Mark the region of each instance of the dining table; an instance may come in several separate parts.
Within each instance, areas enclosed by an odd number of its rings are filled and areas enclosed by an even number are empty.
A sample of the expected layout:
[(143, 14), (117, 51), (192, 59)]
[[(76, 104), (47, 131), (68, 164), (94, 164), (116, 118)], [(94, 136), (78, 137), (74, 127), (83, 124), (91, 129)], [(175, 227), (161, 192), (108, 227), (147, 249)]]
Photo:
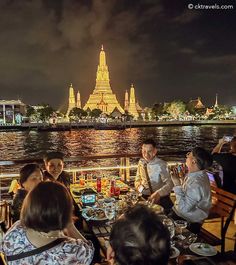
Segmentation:
[[(87, 216), (88, 211), (96, 211), (96, 208), (103, 210), (102, 201), (109, 200), (115, 202), (115, 216), (112, 220), (116, 219), (131, 207), (139, 203), (144, 204), (153, 209), (159, 216), (161, 221), (168, 218), (165, 214), (164, 209), (159, 205), (155, 204), (151, 204), (143, 198), (132, 187), (118, 179), (116, 182), (116, 187), (119, 187), (119, 194), (110, 194), (110, 189), (107, 180), (103, 181), (101, 190), (98, 194), (96, 191), (96, 181), (90, 181), (87, 185), (79, 183), (72, 184), (70, 188), (73, 197), (80, 209), (87, 229), (88, 229), (95, 235), (98, 240), (105, 261), (107, 249), (109, 245), (109, 238), (112, 227), (112, 223), (107, 223), (108, 220), (105, 215), (96, 218), (96, 217)], [(172, 239), (171, 256), (170, 254), (169, 265), (186, 265), (190, 264), (195, 265), (231, 265), (236, 264), (236, 262), (227, 262), (223, 256), (213, 247), (205, 243), (201, 237), (196, 235), (195, 236), (192, 241), (193, 234), (185, 227), (181, 233), (185, 240), (179, 238), (179, 231), (175, 230), (175, 235)], [(84, 205), (81, 198), (83, 190), (92, 189), (96, 194), (96, 202), (91, 205)], [(134, 196), (136, 192), (136, 196)]]

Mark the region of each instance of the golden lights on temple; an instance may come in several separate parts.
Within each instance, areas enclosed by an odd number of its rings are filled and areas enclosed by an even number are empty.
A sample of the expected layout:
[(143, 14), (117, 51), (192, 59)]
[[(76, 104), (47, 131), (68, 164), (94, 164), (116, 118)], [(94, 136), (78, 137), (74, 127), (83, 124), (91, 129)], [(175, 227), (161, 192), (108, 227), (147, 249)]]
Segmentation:
[[(96, 78), (96, 82), (95, 87), (92, 93), (89, 97), (86, 103), (82, 109), (87, 110), (100, 109), (103, 113), (107, 114), (111, 114), (114, 110), (119, 111), (122, 115), (126, 111), (130, 113), (134, 118), (138, 118), (138, 108), (140, 112), (140, 106), (136, 103), (134, 86), (132, 85), (130, 89), (130, 99), (127, 90), (125, 93), (125, 101), (124, 108), (122, 108), (116, 97), (115, 93), (113, 93), (110, 83), (109, 73), (108, 68), (106, 61), (106, 55), (102, 44), (101, 50), (99, 56), (99, 64), (97, 68)], [(81, 101), (79, 91), (77, 94), (77, 103), (75, 100), (75, 95), (73, 87), (72, 88), (72, 84), (69, 89), (69, 101), (67, 115), (68, 115), (71, 109), (75, 107), (81, 108)]]

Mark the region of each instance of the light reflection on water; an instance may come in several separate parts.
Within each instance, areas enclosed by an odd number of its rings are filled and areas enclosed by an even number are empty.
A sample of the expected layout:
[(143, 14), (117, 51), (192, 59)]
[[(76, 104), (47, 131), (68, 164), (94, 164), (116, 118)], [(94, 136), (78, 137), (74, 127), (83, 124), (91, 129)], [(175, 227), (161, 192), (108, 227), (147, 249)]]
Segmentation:
[[(3, 160), (37, 158), (41, 158), (46, 151), (51, 150), (58, 150), (64, 152), (66, 157), (106, 154), (133, 153), (140, 153), (140, 146), (142, 141), (148, 137), (153, 137), (158, 143), (158, 147), (159, 151), (169, 152), (172, 159), (180, 158), (172, 155), (171, 152), (178, 151), (187, 151), (196, 146), (201, 146), (209, 150), (211, 150), (218, 140), (224, 135), (232, 135), (236, 134), (236, 126), (185, 126), (181, 127), (177, 126), (169, 126), (164, 127), (153, 127), (135, 128), (123, 130), (104, 130), (84, 129), (65, 132), (38, 132), (34, 131), (0, 132), (0, 159)], [(76, 164), (78, 166), (114, 165), (120, 162), (115, 159), (104, 159), (99, 161), (94, 160), (88, 161), (83, 161)]]

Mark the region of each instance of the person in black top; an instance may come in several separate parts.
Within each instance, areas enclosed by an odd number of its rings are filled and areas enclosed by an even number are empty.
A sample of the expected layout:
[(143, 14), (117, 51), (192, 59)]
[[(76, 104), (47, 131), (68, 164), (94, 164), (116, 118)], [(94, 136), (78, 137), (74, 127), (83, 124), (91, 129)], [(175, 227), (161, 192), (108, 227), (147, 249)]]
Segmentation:
[(13, 223), (14, 222), (20, 219), (20, 213), (22, 206), (24, 200), (28, 192), (32, 190), (38, 183), (42, 181), (43, 177), (43, 175), (39, 165), (35, 164), (31, 163), (33, 164), (28, 164), (23, 167), (20, 171), (20, 178), (19, 180), (21, 188), (17, 190), (17, 191), (13, 199), (12, 210), (11, 214), (12, 214)]
[[(68, 190), (70, 193), (70, 186), (71, 182), (70, 175), (62, 169), (64, 169), (64, 157), (63, 153), (54, 151), (52, 151), (45, 154), (44, 159), (45, 169), (44, 174), (44, 181), (55, 181), (59, 182), (65, 186)], [(74, 215), (80, 219), (81, 219), (80, 210), (72, 195), (71, 194), (72, 198), (74, 207)]]
[(46, 171), (44, 171), (44, 181), (48, 180), (53, 181), (57, 181), (61, 183), (69, 189), (71, 184), (70, 175), (62, 169), (64, 169), (64, 157), (63, 153), (59, 152), (51, 151), (53, 152), (48, 152), (44, 157), (44, 162)]
[(225, 140), (228, 138), (223, 137), (215, 147), (212, 152), (213, 158), (216, 162), (222, 166), (223, 170), (223, 184), (222, 189), (231, 193), (236, 194), (236, 137), (233, 137), (233, 138), (230, 143), (230, 152), (225, 153), (221, 153), (221, 150), (224, 144), (228, 143), (229, 142)]

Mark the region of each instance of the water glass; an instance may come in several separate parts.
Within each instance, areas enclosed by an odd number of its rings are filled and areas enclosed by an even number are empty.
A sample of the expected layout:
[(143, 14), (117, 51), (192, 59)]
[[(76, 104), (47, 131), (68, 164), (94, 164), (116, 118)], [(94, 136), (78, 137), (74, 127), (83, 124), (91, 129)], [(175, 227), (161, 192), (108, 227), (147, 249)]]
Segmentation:
[(186, 228), (188, 223), (186, 222), (188, 221), (181, 220), (177, 220), (173, 223), (175, 223), (175, 225), (179, 232), (178, 238), (181, 240), (184, 240), (186, 237), (182, 235), (183, 229), (184, 229)]
[(170, 238), (172, 239), (174, 237), (175, 233), (175, 226), (173, 220), (169, 218), (164, 218), (162, 222), (165, 227), (167, 227), (170, 233)]
[(106, 223), (109, 225), (113, 224), (112, 223), (111, 221), (114, 217), (115, 219), (116, 207), (116, 206), (114, 202), (109, 202), (111, 203), (104, 203), (104, 211), (106, 216), (109, 221), (109, 222)]
[(174, 246), (174, 244), (172, 240), (175, 234), (175, 226), (173, 220), (169, 218), (164, 218), (162, 221), (163, 225), (168, 228), (170, 234), (171, 242), (171, 246)]

